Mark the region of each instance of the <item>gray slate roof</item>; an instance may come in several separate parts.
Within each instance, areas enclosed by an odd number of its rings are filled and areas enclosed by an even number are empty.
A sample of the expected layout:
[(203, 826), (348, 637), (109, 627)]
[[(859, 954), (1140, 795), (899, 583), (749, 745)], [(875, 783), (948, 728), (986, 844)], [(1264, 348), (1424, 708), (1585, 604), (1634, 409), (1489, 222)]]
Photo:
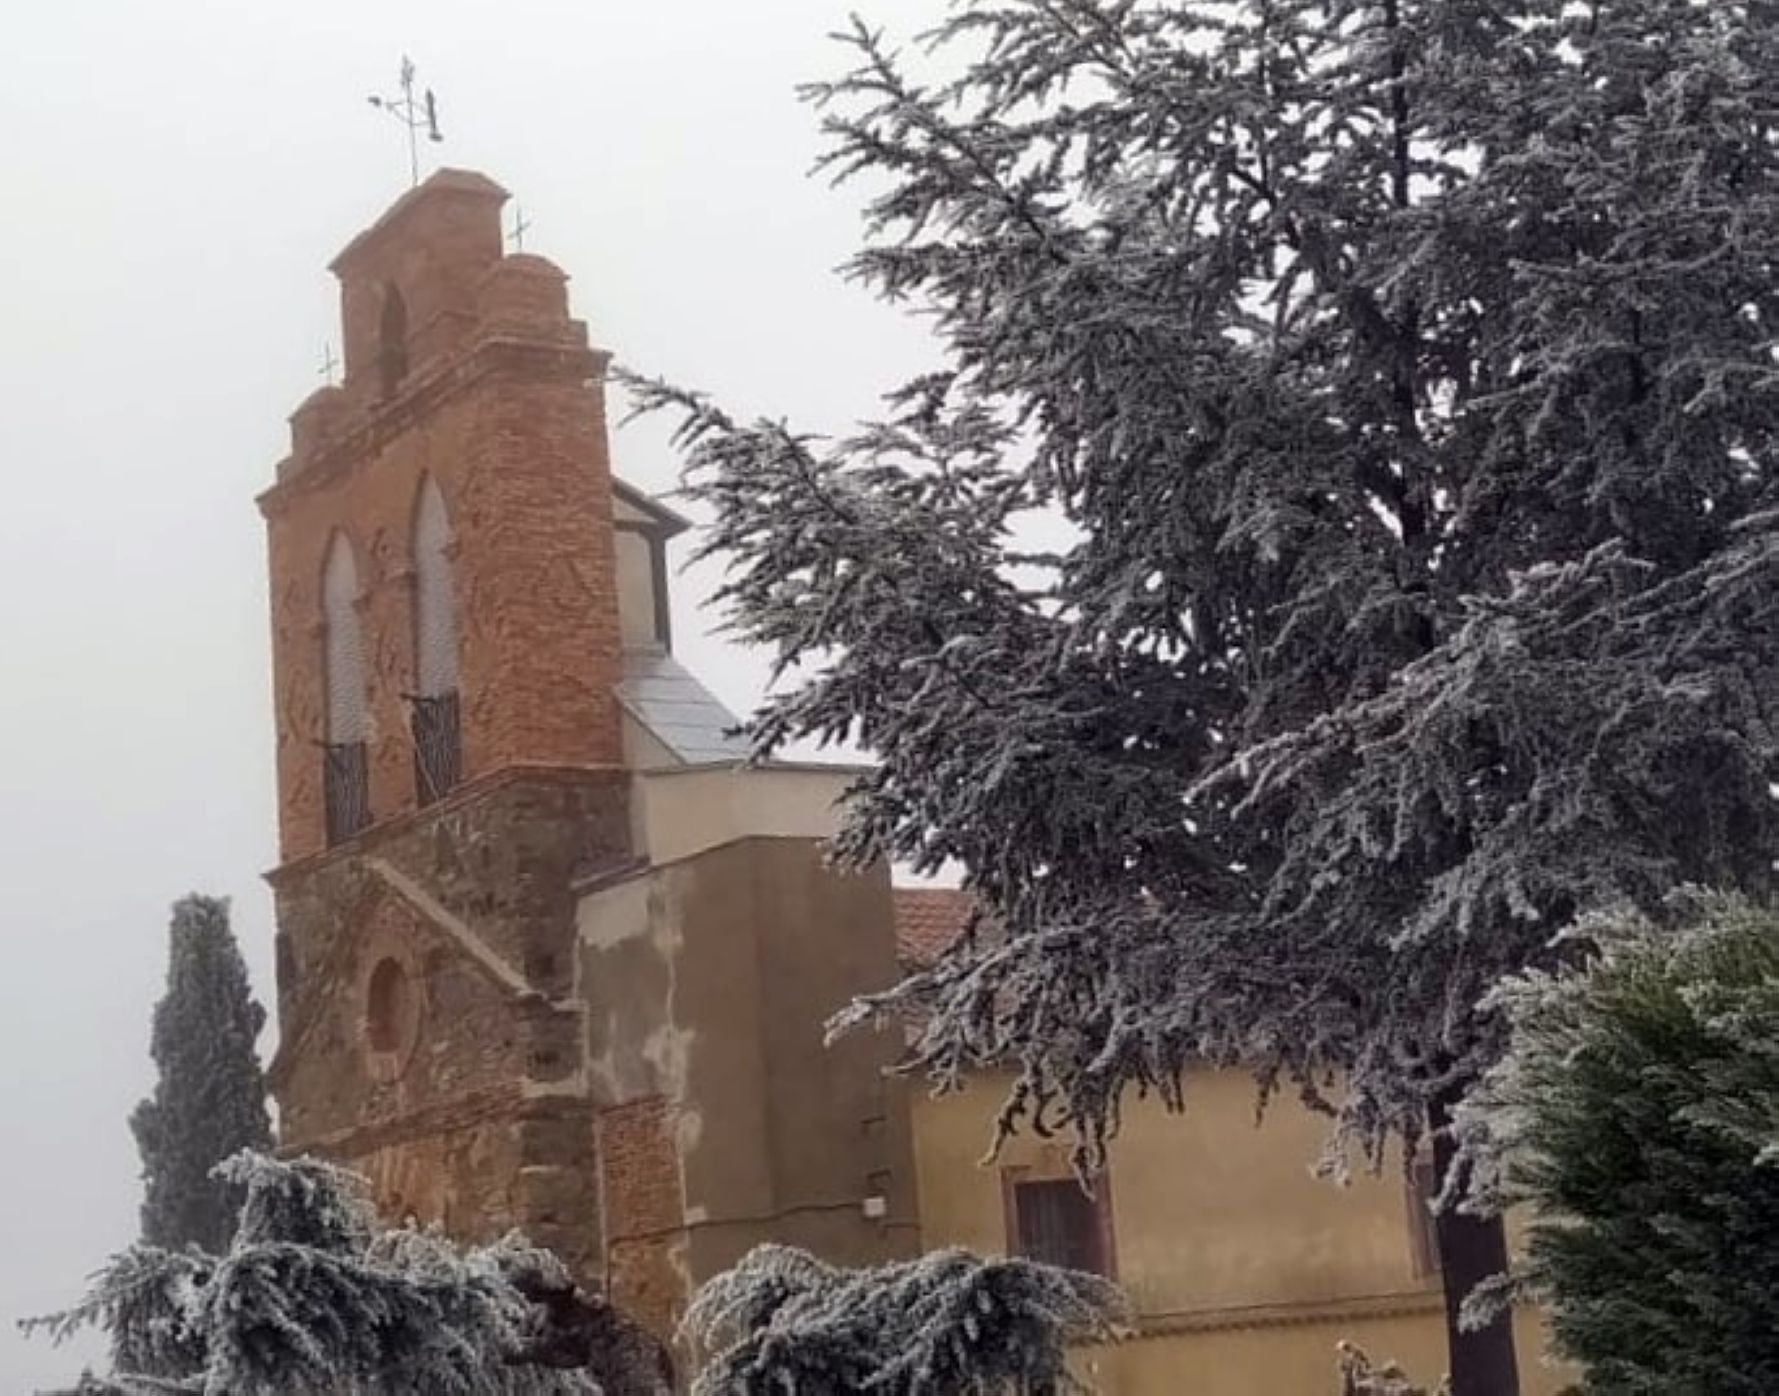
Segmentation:
[(686, 764), (735, 764), (748, 758), (748, 742), (731, 731), (740, 721), (667, 652), (627, 652), (624, 677), (617, 690), (623, 709)]

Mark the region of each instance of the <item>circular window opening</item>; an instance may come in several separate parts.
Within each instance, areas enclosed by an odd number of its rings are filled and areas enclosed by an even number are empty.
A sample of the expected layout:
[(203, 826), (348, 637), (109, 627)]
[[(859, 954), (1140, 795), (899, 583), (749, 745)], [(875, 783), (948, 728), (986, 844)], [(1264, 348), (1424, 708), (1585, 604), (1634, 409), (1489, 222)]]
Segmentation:
[(400, 1051), (405, 1047), (414, 1026), (415, 1005), (413, 988), (405, 967), (394, 958), (385, 958), (375, 968), (369, 980), (366, 1021), (368, 1044), (373, 1051), (391, 1053)]

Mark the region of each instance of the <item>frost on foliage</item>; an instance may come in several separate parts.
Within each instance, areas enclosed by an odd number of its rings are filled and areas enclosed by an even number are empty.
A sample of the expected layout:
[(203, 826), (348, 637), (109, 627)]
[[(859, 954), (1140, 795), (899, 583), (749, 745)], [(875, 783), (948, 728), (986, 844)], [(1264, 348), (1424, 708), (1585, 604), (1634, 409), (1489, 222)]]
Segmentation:
[[(707, 549), (731, 565), (720, 597), (741, 637), (774, 652), (784, 684), (751, 724), (759, 752), (804, 737), (863, 743), (880, 763), (853, 788), (840, 854), (933, 870), (955, 860), (1006, 936), (973, 940), (853, 1017), (920, 1011), (913, 1063), (945, 1086), (985, 1062), (1016, 1069), (1004, 1124), (1077, 1125), (1090, 1163), (1130, 1086), (1177, 1099), (1189, 1063), (1239, 1061), (1337, 1114), (1335, 1141), (1379, 1158), (1391, 1133), (1416, 1134), (1500, 1053), (1501, 1015), (1478, 1007), (1502, 974), (1554, 962), (1553, 935), (1594, 906), (1655, 903), (1678, 883), (1771, 887), (1779, 826), (1779, 486), (1775, 485), (1779, 319), (1779, 25), (1764, 4), (1363, 1), (960, 0), (929, 61), (860, 26), (847, 39), (854, 69), (816, 90), (832, 173), (870, 191), (857, 280), (927, 316), (939, 340), (935, 369), (890, 395), (884, 419), (836, 440), (729, 414), (696, 394), (630, 378), (638, 408), (676, 413), (692, 490), (716, 518)], [(1034, 512), (1061, 523), (1049, 554), (1022, 549)]]
[(1023, 1259), (983, 1260), (958, 1250), (931, 1253), (917, 1260), (857, 1271), (832, 1268), (800, 1249), (763, 1245), (700, 1290), (686, 1316), (683, 1332), (710, 1358), (693, 1388), (694, 1396), (764, 1396), (768, 1393), (874, 1392), (889, 1396), (975, 1396), (1078, 1389), (1064, 1362), (1067, 1344), (1113, 1339), (1120, 1333), (1126, 1307), (1116, 1287), (1099, 1277), (1044, 1266)]
[[(94, 1389), (126, 1393), (177, 1392), (255, 1396), (361, 1393), (365, 1396), (453, 1393), (523, 1396), (604, 1392), (604, 1396), (653, 1396), (667, 1389), (658, 1349), (607, 1305), (578, 1292), (559, 1260), (512, 1237), (490, 1246), (463, 1248), (432, 1232), (380, 1230), (357, 1176), (316, 1160), (287, 1162), (243, 1152), (219, 1170), (245, 1197), (234, 1240), (218, 1257), (139, 1245), (113, 1259), (75, 1310), (33, 1323), (59, 1339), (86, 1325), (110, 1334), (116, 1373)], [(648, 1359), (627, 1365), (611, 1360), (619, 1355)]]
[(1471, 1206), (1524, 1206), (1532, 1217), (1522, 1284), (1546, 1303), (1556, 1343), (1587, 1370), (1582, 1391), (1640, 1396), (1691, 1390), (1738, 1396), (1779, 1390), (1779, 911), (1737, 899), (1688, 893), (1653, 917), (1600, 915), (1584, 924), (1570, 943), (1578, 964), (1509, 979), (1493, 997), (1511, 1026), (1511, 1045), (1459, 1115), (1461, 1138), (1477, 1179)]
[(154, 1094), (137, 1105), (130, 1122), (142, 1159), (145, 1194), (141, 1212), (142, 1240), (150, 1245), (177, 1249), (192, 1244), (214, 1252), (227, 1244), (242, 1195), (212, 1171), (218, 1163), (243, 1149), (269, 1149), (271, 1133), (256, 1042), (266, 1016), (251, 996), (246, 969), (230, 927), (227, 900), (191, 895), (174, 905), (170, 929), (167, 992), (155, 1009), (150, 1049), (158, 1072)]
[[(1350, 1343), (1344, 1342), (1337, 1345), (1337, 1371), (1340, 1379), (1339, 1396), (1428, 1396), (1427, 1388), (1414, 1383), (1398, 1364), (1390, 1361), (1375, 1365), (1364, 1351)], [(1443, 1380), (1432, 1396), (1449, 1396), (1449, 1382)]]

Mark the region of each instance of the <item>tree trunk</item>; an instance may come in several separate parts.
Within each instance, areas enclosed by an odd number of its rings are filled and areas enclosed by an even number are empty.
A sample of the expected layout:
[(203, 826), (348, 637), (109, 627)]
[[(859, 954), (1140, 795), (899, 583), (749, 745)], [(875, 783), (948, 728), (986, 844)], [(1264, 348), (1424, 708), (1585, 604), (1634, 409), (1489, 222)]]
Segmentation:
[[(1519, 1382), (1511, 1313), (1502, 1313), (1485, 1330), (1461, 1332), (1458, 1313), (1466, 1296), (1480, 1283), (1507, 1270), (1508, 1262), (1504, 1222), (1501, 1217), (1483, 1218), (1465, 1215), (1448, 1206), (1434, 1218), (1444, 1290), (1452, 1396), (1519, 1396)], [(1443, 1182), (1456, 1148), (1446, 1129), (1458, 1094), (1453, 1092), (1434, 1101), (1430, 1110), (1436, 1177)]]

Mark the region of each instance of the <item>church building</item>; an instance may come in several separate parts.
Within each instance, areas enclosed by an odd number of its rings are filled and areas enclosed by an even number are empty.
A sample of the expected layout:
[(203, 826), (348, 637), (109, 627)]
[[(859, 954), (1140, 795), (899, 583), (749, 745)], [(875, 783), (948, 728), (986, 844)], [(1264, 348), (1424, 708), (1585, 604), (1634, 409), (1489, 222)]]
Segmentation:
[[(1310, 1176), (1322, 1124), (1287, 1104), (1255, 1128), (1252, 1085), (1239, 1074), (1202, 1073), (1183, 1119), (1135, 1102), (1092, 1198), (1069, 1178), (1065, 1145), (1024, 1137), (983, 1163), (1003, 1082), (990, 1078), (938, 1100), (888, 1074), (902, 1047), (889, 1032), (822, 1042), (828, 1015), (945, 947), (969, 912), (959, 892), (891, 889), (888, 872), (842, 873), (822, 857), (850, 771), (830, 765), (744, 764), (732, 717), (673, 656), (668, 547), (687, 522), (612, 474), (601, 352), (570, 312), (565, 274), (542, 256), (504, 251), (501, 188), (480, 174), (443, 169), (402, 197), (334, 259), (343, 319), (344, 381), (313, 393), (291, 416), (291, 450), (258, 500), (269, 538), (280, 859), (274, 872), (279, 1049), (270, 1069), (284, 1148), (333, 1157), (367, 1175), (387, 1219), (437, 1223), (467, 1239), (520, 1228), (665, 1339), (697, 1286), (763, 1240), (803, 1246), (838, 1264), (867, 1265), (953, 1244), (1095, 1269), (1121, 1282), (1140, 1320), (1133, 1339), (1080, 1360), (1108, 1396), (1271, 1396), (1333, 1390), (1334, 1345), (1344, 1338), (1437, 1375), (1444, 1350), (1436, 1256), (1412, 1169), (1335, 1188)], [(1530, 1313), (1519, 1327), (1527, 1396), (1555, 1390)]]
[(896, 1044), (863, 1037), (824, 1051), (822, 1022), (833, 1006), (894, 976), (895, 944), (887, 876), (846, 876), (824, 866), (821, 844), (847, 773), (785, 764), (742, 770), (732, 718), (672, 656), (665, 548), (685, 522), (611, 475), (600, 353), (568, 309), (565, 275), (541, 256), (503, 254), (501, 189), (483, 176), (446, 169), (406, 195), (335, 258), (344, 327), (344, 383), (316, 391), (291, 417), (292, 449), (259, 501), (269, 534), (281, 863), (270, 876), (276, 899), (279, 1050), (270, 1070), (285, 1146), (340, 1158), (371, 1178), (384, 1211), (483, 1238), (519, 1226), (663, 1333), (695, 1285), (769, 1237), (860, 1264), (912, 1253), (916, 1238), (907, 1104), (884, 1078)]

